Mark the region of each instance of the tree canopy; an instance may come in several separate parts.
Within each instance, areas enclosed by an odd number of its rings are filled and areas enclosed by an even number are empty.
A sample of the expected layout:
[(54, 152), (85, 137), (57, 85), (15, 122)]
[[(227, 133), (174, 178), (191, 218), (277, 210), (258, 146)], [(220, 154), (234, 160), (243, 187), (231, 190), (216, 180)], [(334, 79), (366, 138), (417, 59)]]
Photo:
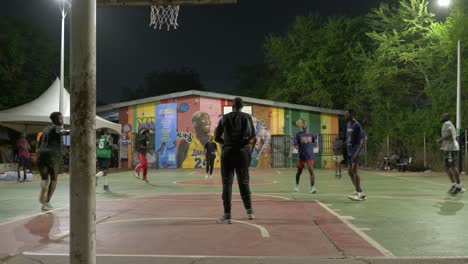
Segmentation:
[[(382, 150), (381, 146), (389, 136), (394, 151), (415, 155), (422, 147), (424, 134), (428, 139), (429, 148), (436, 151), (435, 139), (439, 136), (440, 130), (439, 118), (442, 112), (451, 112), (455, 124), (456, 88), (457, 39), (461, 39), (463, 55), (468, 53), (468, 39), (464, 31), (468, 24), (465, 14), (468, 7), (468, 3), (458, 3), (446, 18), (439, 18), (429, 10), (428, 0), (400, 0), (398, 1), (384, 1), (365, 16), (349, 17), (342, 16), (330, 17), (323, 17), (318, 14), (298, 17), (285, 34), (268, 36), (265, 40), (265, 61), (270, 73), (263, 84), (249, 89), (262, 90), (268, 99), (286, 101), (294, 103), (340, 109), (353, 108), (357, 110), (359, 119), (365, 126), (370, 137), (369, 148), (371, 153), (376, 154)], [(463, 123), (467, 123), (468, 105), (466, 96), (462, 99)], [(467, 81), (468, 63), (463, 60), (462, 88)]]
[(143, 85), (141, 85), (136, 89), (132, 89), (124, 86), (122, 90), (121, 101), (130, 100), (173, 93), (190, 90), (205, 90), (198, 74), (195, 70), (187, 67), (182, 67), (181, 69), (175, 70), (154, 71), (146, 74)]
[(0, 103), (0, 109), (7, 109), (30, 101), (42, 94), (47, 89), (58, 74), (59, 65), (60, 61), (59, 56), (59, 50), (55, 50), (51, 42), (41, 30), (17, 20), (4, 17), (0, 19), (0, 86), (1, 90)]

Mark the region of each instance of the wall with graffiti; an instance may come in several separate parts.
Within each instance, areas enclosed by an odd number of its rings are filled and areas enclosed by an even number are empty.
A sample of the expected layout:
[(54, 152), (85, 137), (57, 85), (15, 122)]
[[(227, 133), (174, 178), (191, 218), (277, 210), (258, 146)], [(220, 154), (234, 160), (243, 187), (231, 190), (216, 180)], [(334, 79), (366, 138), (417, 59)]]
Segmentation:
[[(155, 168), (202, 168), (206, 166), (204, 151), (204, 146), (212, 135), (223, 112), (223, 107), (232, 103), (229, 99), (213, 98), (193, 95), (131, 106), (119, 109), (119, 121), (122, 125), (121, 156), (123, 167), (132, 168), (139, 162), (135, 152), (135, 142), (139, 136), (139, 132), (143, 129), (148, 129), (152, 135), (150, 143), (152, 148), (147, 157), (150, 167)], [(282, 136), (287, 137), (295, 135), (300, 129), (299, 123), (304, 119), (309, 125), (309, 129), (312, 133), (317, 134), (316, 159), (316, 167), (328, 168), (332, 167), (332, 159), (328, 149), (322, 148), (320, 138), (322, 134), (339, 134), (338, 115), (320, 113), (301, 110), (255, 104), (244, 103), (251, 106), (257, 138), (255, 147), (252, 154), (251, 166), (259, 168), (272, 168), (272, 155), (276, 150), (272, 148), (272, 136)], [(221, 146), (218, 145), (217, 157), (215, 161), (215, 169), (220, 167)], [(292, 158), (289, 162), (292, 166), (295, 162)]]

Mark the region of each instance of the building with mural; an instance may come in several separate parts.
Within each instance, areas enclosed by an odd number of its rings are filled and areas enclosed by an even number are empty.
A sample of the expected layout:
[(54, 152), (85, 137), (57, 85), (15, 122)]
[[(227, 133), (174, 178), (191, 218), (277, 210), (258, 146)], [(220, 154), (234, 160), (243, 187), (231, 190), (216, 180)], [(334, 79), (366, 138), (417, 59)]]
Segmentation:
[[(205, 166), (204, 145), (213, 134), (220, 117), (231, 110), (232, 101), (236, 96), (209, 92), (193, 91), (193, 90), (102, 106), (97, 108), (97, 113), (104, 118), (120, 123), (122, 127), (122, 134), (119, 140), (121, 167), (132, 168), (138, 163), (135, 143), (138, 139), (140, 130), (147, 129), (151, 131), (151, 151), (147, 155), (149, 166), (153, 168), (201, 168)], [(300, 129), (301, 120), (305, 120), (309, 126), (309, 130), (316, 135), (317, 144), (314, 150), (316, 154), (316, 167), (323, 168), (332, 168), (332, 156), (331, 143), (336, 136), (340, 134), (340, 117), (345, 111), (270, 101), (256, 98), (242, 97), (244, 101), (244, 111), (252, 114), (257, 134), (257, 142), (252, 154), (251, 166), (259, 168), (282, 167), (293, 167), (295, 163), (295, 154), (291, 139)], [(214, 168), (219, 168), (221, 147), (219, 146)]]

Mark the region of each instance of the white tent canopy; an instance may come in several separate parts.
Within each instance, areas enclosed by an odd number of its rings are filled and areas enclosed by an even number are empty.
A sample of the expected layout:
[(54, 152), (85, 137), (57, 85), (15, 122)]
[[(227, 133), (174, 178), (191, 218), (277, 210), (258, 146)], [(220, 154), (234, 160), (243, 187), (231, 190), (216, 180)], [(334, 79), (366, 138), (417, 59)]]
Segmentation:
[[(49, 117), (52, 112), (59, 111), (60, 81), (58, 77), (51, 86), (41, 96), (30, 102), (16, 107), (0, 111), (0, 125), (22, 132), (32, 133), (42, 131), (45, 125), (51, 123), (51, 121)], [(103, 128), (108, 128), (112, 130), (116, 133), (120, 134), (121, 130), (121, 125), (106, 120), (96, 115), (96, 129)], [(64, 111), (62, 114), (64, 118), (64, 125), (70, 125), (70, 94), (63, 88), (63, 95)]]

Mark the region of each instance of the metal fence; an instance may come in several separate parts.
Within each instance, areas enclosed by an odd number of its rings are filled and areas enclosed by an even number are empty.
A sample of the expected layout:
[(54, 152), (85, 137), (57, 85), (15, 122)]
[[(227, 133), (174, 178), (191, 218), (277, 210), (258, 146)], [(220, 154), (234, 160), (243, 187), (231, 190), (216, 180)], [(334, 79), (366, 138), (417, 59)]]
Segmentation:
[[(271, 135), (272, 149), (272, 162), (271, 166), (274, 168), (290, 168), (295, 167), (296, 154), (292, 154), (293, 135)], [(333, 140), (336, 138), (337, 134), (317, 134), (317, 139), (318, 153), (314, 153), (318, 156), (333, 156)], [(289, 158), (290, 154), (292, 158)]]

